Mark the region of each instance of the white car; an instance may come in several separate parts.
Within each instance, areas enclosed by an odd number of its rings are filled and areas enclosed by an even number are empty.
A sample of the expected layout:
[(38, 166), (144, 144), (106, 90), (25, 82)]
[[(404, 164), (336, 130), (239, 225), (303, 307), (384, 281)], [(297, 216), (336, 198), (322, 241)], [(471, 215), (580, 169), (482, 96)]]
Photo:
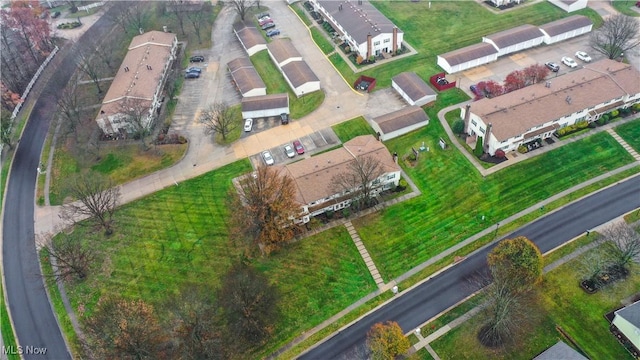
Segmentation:
[(590, 56), (585, 52), (581, 51), (579, 51), (575, 53), (575, 56), (579, 59), (585, 62), (591, 62), (592, 60)]
[(265, 160), (266, 165), (273, 165), (275, 162), (271, 154), (268, 150), (264, 151), (263, 151), (261, 155), (262, 155), (264, 162)]
[(245, 120), (244, 127), (244, 131), (246, 132), (250, 132), (252, 130), (253, 120), (250, 118), (249, 118)]
[(562, 63), (571, 68), (573, 68), (577, 67), (577, 63), (572, 58), (568, 57), (563, 57), (561, 61), (562, 61)]
[(284, 151), (288, 158), (292, 158), (295, 156), (295, 152), (292, 146), (288, 144), (283, 147)]

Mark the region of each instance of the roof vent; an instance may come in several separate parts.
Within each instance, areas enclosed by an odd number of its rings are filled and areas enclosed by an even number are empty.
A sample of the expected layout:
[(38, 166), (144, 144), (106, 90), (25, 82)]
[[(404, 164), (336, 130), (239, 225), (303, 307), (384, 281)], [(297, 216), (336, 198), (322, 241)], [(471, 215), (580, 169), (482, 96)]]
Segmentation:
[(571, 103), (572, 100), (570, 96), (567, 96), (565, 100), (568, 104), (572, 104)]
[(550, 88), (551, 87), (551, 83), (550, 81), (546, 81), (545, 86), (546, 88)]

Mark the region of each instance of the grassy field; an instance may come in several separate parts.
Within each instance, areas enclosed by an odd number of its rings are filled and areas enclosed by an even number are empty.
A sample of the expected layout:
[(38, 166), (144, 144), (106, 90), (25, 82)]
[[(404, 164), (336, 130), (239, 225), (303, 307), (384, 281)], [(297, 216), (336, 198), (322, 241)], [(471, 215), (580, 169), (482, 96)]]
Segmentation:
[(439, 121), (431, 121), (429, 126), (416, 132), (388, 141), (387, 145), (390, 151), (396, 151), (402, 160), (411, 152), (411, 147), (417, 147), (422, 141), (433, 150), (423, 154), (418, 162), (413, 166), (404, 161), (399, 162), (423, 193), (421, 196), (388, 208), (383, 212), (358, 219), (353, 222), (384, 279), (389, 281), (462, 240), (490, 226), (513, 214), (578, 183), (633, 161), (632, 157), (608, 134), (600, 133), (518, 164), (484, 178), (476, 171), (460, 153), (451, 148), (443, 152), (437, 144), (440, 137), (446, 138)]
[[(141, 298), (153, 304), (160, 304), (168, 295), (176, 292), (185, 284), (215, 288), (231, 262), (239, 258), (241, 252), (229, 241), (226, 217), (230, 216), (226, 201), (232, 178), (251, 170), (249, 162), (245, 160), (237, 162), (125, 206), (117, 213), (115, 234), (108, 239), (89, 227), (77, 227), (73, 234), (95, 245), (101, 255), (95, 265), (95, 274), (81, 284), (67, 284), (67, 291), (75, 309), (90, 313), (101, 294), (116, 292), (128, 298)], [(258, 351), (267, 355), (309, 328), (319, 323), (375, 289), (373, 280), (345, 228), (338, 227), (329, 231), (293, 244), (269, 257), (252, 260), (254, 266), (265, 274), (281, 291), (283, 316), (276, 326), (274, 340)]]
[[(575, 14), (586, 15), (592, 19), (596, 27), (603, 21), (596, 12), (590, 9), (585, 9), (569, 14), (547, 2), (542, 2), (497, 14), (488, 10), (484, 4), (466, 1), (422, 1), (418, 2), (402, 1), (375, 1), (371, 2), (404, 32), (404, 40), (417, 50), (418, 54), (375, 67), (363, 74), (377, 78), (378, 89), (390, 86), (392, 76), (404, 71), (414, 71), (425, 79), (441, 70), (436, 63), (436, 55), (480, 42), (483, 36), (524, 24), (540, 25)], [(338, 57), (330, 57), (343, 76), (353, 83), (360, 74), (356, 75), (349, 68), (335, 62)], [(464, 19), (464, 21), (451, 21), (451, 19)]]
[(302, 4), (298, 2), (298, 3), (291, 4), (290, 6), (298, 16), (303, 22), (304, 24), (308, 26), (312, 25), (312, 23), (308, 16), (303, 8)]
[(640, 13), (632, 9), (635, 5), (637, 1), (635, 0), (614, 0), (616, 1), (611, 1), (610, 3), (617, 11), (629, 16), (637, 17), (640, 16)]
[(336, 48), (327, 38), (325, 34), (322, 31), (315, 27), (309, 29), (310, 30), (312, 37), (314, 41), (325, 55), (333, 52)]
[[(625, 350), (608, 331), (608, 324), (603, 315), (622, 306), (619, 301), (637, 292), (640, 287), (640, 277), (638, 265), (634, 265), (631, 276), (606, 288), (595, 294), (589, 296), (577, 285), (580, 279), (580, 262), (584, 255), (545, 275), (543, 282), (539, 291), (539, 299), (530, 312), (537, 314), (536, 319), (528, 323), (527, 329), (520, 337), (516, 344), (501, 350), (490, 350), (482, 346), (477, 340), (476, 335), (482, 320), (480, 316), (476, 316), (466, 323), (431, 344), (442, 359), (493, 359), (497, 358), (516, 359), (529, 359), (561, 340), (567, 342), (556, 329), (556, 325), (560, 327), (573, 338), (590, 359), (632, 359)], [(590, 251), (602, 251), (601, 247)]]
[(621, 137), (633, 148), (634, 148), (636, 152), (640, 152), (640, 118), (630, 122), (616, 127), (614, 130)]
[(339, 139), (343, 143), (357, 136), (370, 134), (375, 136), (375, 133), (364, 117), (360, 116), (358, 117), (336, 125), (333, 125), (332, 128)]
[(288, 93), (291, 113), (291, 118), (298, 119), (310, 113), (318, 107), (323, 102), (325, 95), (323, 91), (316, 91), (310, 94), (306, 94), (300, 98), (297, 98), (278, 69), (269, 56), (267, 51), (265, 50), (257, 53), (250, 57), (254, 66), (261, 77), (267, 88), (267, 94)]

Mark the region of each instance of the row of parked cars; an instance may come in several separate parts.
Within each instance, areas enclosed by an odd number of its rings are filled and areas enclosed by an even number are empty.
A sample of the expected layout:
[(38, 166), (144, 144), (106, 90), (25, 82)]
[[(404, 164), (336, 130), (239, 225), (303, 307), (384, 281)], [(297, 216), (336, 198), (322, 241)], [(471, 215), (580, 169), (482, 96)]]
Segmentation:
[[(185, 70), (185, 78), (189, 79), (192, 78), (199, 78), (201, 74), (202, 70), (202, 68), (194, 66), (191, 66)], [(205, 60), (204, 56), (200, 55), (195, 55), (190, 57), (190, 59), (189, 59), (191, 63), (200, 62), (204, 62)]]
[[(285, 144), (282, 148), (285, 154), (288, 158), (292, 158), (298, 155), (302, 155), (306, 152), (302, 144), (299, 140), (295, 140), (292, 144)], [(270, 151), (266, 150), (261, 153), (261, 155), (266, 165), (270, 166), (275, 164), (275, 161)]]
[(258, 21), (258, 23), (262, 30), (266, 31), (266, 36), (268, 37), (272, 37), (280, 34), (280, 30), (276, 29), (276, 25), (271, 17), (269, 13), (261, 13), (257, 15)]
[[(584, 51), (577, 51), (574, 56), (582, 61), (587, 63), (592, 61), (591, 57)], [(577, 67), (577, 62), (571, 57), (566, 56), (561, 59), (561, 61), (563, 64), (571, 68)], [(554, 62), (546, 62), (545, 66), (554, 72), (558, 72), (560, 68), (558, 64)]]

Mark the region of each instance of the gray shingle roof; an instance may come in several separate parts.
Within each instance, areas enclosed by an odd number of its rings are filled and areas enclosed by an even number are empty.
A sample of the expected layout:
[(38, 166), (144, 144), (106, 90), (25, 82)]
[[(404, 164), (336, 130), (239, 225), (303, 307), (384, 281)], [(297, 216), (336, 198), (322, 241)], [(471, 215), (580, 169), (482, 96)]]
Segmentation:
[(298, 51), (293, 44), (291, 40), (279, 38), (272, 41), (272, 42), (266, 45), (269, 51), (279, 64), (289, 59), (294, 58), (301, 58), (301, 55)]
[(535, 357), (533, 360), (586, 360), (588, 359), (562, 341), (560, 341), (554, 345), (546, 350), (542, 353)]
[(526, 24), (517, 27), (496, 33), (489, 35), (485, 36), (486, 39), (490, 39), (501, 49), (523, 42), (537, 38), (543, 36), (543, 34), (539, 28), (532, 25)]
[[(317, 0), (318, 4), (324, 8), (345, 30), (351, 37), (359, 43), (366, 42), (368, 34), (375, 36), (381, 33), (392, 33), (395, 25), (367, 0), (363, 0), (359, 6), (358, 1), (350, 1), (344, 0), (340, 1), (330, 0)], [(342, 5), (342, 10), (338, 10), (340, 5)], [(397, 33), (403, 33), (399, 29)]]
[(462, 48), (440, 55), (440, 57), (444, 58), (448, 62), (451, 67), (457, 65), (486, 56), (498, 53), (497, 49), (491, 44), (483, 42)]
[(247, 50), (257, 45), (266, 45), (266, 40), (262, 36), (259, 30), (253, 24), (240, 22), (233, 25), (233, 26), (238, 38), (242, 43)]
[(436, 95), (435, 91), (423, 80), (414, 72), (404, 72), (399, 74), (392, 78), (392, 81), (396, 83), (414, 102), (426, 96), (432, 95)]
[(539, 27), (550, 36), (554, 36), (568, 32), (574, 30), (579, 29), (586, 26), (593, 25), (591, 20), (585, 16), (579, 15), (576, 15), (548, 23)]
[(416, 124), (427, 121), (429, 119), (424, 110), (418, 106), (409, 106), (399, 110), (371, 119), (377, 123), (381, 130), (386, 134)]
[(635, 326), (640, 329), (640, 301), (638, 301), (621, 309), (615, 313), (620, 316)]
[(305, 61), (293, 61), (283, 66), (282, 65), (282, 70), (293, 85), (294, 87), (298, 87), (308, 82), (312, 82), (319, 81), (318, 77), (315, 74)]
[(261, 88), (266, 88), (266, 86), (259, 75), (249, 59), (244, 57), (231, 60), (227, 65), (232, 76), (241, 93), (244, 94), (254, 89)]
[(243, 112), (247, 111), (266, 110), (279, 108), (283, 108), (288, 106), (288, 94), (285, 93), (281, 94), (274, 94), (261, 96), (247, 97), (242, 99), (241, 104), (242, 110)]

